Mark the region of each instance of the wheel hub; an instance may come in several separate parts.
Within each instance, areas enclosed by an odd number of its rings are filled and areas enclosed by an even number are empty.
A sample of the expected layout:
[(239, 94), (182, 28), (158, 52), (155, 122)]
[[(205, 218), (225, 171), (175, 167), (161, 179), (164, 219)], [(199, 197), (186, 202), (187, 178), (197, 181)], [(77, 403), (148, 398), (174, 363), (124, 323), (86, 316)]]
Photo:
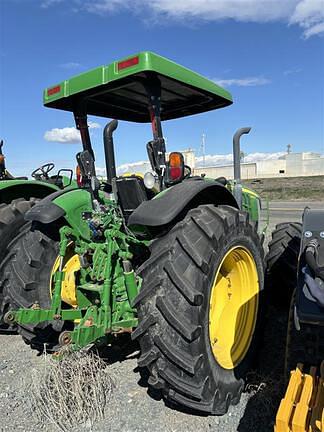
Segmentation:
[(246, 354), (251, 343), (257, 318), (259, 285), (257, 268), (254, 259), (249, 251), (240, 245), (232, 248), (226, 253), (217, 270), (211, 291), (210, 299), (209, 320), (209, 335), (211, 347), (214, 357), (223, 369), (233, 369), (242, 361)]
[[(65, 303), (70, 305), (73, 307), (77, 307), (76, 290), (76, 274), (81, 268), (79, 257), (77, 254), (70, 253), (67, 257), (63, 265), (64, 279), (62, 283), (61, 294), (61, 298)], [(50, 282), (50, 289), (52, 293), (54, 286), (54, 275), (59, 267), (59, 262), (60, 260), (58, 256), (55, 262), (51, 273)]]

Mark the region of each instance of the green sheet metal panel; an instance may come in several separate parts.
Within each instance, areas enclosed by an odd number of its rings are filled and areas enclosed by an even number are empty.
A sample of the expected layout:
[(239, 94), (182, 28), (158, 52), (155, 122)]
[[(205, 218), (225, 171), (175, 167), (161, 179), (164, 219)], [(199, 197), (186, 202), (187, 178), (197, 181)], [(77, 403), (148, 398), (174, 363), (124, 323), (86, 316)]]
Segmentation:
[(141, 81), (146, 80), (146, 72), (153, 72), (158, 76), (161, 82), (162, 90), (161, 98), (162, 112), (161, 116), (163, 120), (181, 117), (226, 106), (232, 104), (232, 98), (230, 93), (206, 78), (165, 58), (151, 52), (142, 52), (114, 62), (106, 66), (101, 66), (45, 89), (44, 94), (44, 106), (70, 111), (75, 111), (83, 100), (87, 101), (87, 112), (90, 114), (139, 122), (149, 122), (150, 120), (147, 108), (147, 98)]

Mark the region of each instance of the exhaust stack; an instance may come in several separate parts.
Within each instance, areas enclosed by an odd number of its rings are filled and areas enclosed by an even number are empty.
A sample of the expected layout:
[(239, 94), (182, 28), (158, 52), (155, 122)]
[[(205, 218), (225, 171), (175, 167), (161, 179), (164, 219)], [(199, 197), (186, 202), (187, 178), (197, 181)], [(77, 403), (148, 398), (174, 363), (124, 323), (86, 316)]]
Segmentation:
[(241, 155), (240, 143), (240, 139), (243, 134), (247, 134), (251, 131), (251, 127), (245, 127), (238, 129), (235, 133), (233, 137), (233, 151), (234, 173), (234, 183), (233, 194), (237, 202), (240, 209), (242, 208), (242, 196), (241, 173), (241, 163), (240, 159)]
[(103, 134), (104, 147), (107, 179), (107, 183), (111, 184), (116, 177), (116, 170), (115, 159), (113, 139), (113, 133), (118, 126), (118, 120), (114, 119), (105, 126)]

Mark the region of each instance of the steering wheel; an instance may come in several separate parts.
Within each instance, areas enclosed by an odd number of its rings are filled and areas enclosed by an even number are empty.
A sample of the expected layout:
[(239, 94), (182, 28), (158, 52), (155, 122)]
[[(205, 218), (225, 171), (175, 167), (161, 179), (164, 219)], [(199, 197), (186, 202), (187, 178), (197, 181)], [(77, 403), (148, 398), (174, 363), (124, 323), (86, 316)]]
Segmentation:
[(50, 179), (49, 178), (48, 173), (53, 170), (54, 166), (55, 167), (54, 163), (47, 163), (34, 170), (31, 174), (31, 176), (37, 180), (42, 178), (46, 180)]
[(191, 166), (185, 165), (184, 166), (184, 179), (188, 178), (189, 177), (190, 177), (192, 171), (190, 167)]

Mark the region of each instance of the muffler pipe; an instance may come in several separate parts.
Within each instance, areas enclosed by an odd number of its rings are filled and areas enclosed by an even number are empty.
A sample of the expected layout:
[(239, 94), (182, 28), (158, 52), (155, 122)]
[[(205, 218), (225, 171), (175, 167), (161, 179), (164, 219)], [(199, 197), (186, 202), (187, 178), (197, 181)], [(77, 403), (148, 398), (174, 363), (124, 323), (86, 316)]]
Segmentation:
[(251, 131), (251, 127), (245, 127), (238, 129), (235, 133), (233, 137), (233, 153), (234, 175), (234, 183), (233, 194), (237, 202), (240, 209), (242, 208), (242, 196), (241, 173), (241, 158), (240, 139), (243, 134), (247, 134)]
[(118, 125), (118, 120), (114, 119), (105, 126), (103, 133), (104, 149), (105, 155), (105, 159), (107, 178), (107, 183), (112, 184), (112, 179), (116, 178), (116, 170), (115, 159), (113, 139), (113, 132), (117, 129)]

